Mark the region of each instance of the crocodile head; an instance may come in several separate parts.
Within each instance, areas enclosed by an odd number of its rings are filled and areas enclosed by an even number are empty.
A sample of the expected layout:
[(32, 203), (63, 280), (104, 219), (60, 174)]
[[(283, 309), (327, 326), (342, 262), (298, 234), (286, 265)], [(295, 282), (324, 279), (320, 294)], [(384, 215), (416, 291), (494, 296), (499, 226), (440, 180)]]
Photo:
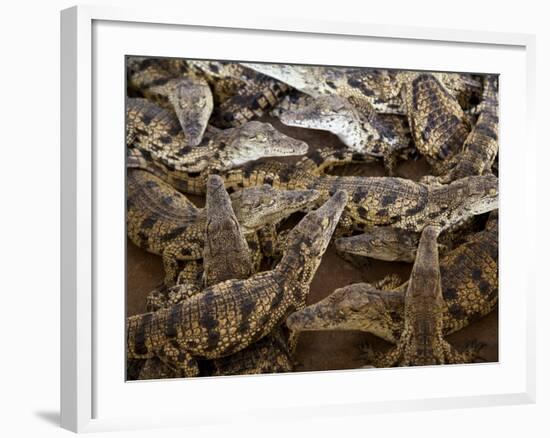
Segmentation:
[(168, 97), (175, 110), (177, 116), (181, 124), (186, 141), (189, 146), (197, 146), (201, 141), (213, 109), (213, 99), (211, 91), (206, 81), (185, 78), (178, 81), (172, 92)]
[(219, 157), (223, 164), (228, 168), (235, 167), (250, 161), (265, 157), (273, 157), (299, 155), (305, 154), (308, 149), (307, 143), (290, 137), (276, 130), (271, 124), (254, 121), (246, 123), (239, 127), (231, 129), (226, 138), (227, 142), (220, 146)]
[(485, 213), (498, 208), (498, 195), (499, 191), (498, 184), (498, 178), (491, 174), (488, 175), (467, 177), (457, 180), (447, 186), (441, 186), (440, 190), (444, 190), (448, 186), (449, 190), (447, 197), (452, 197), (457, 205), (454, 212), (455, 217), (454, 220), (460, 220), (466, 217)]
[(243, 232), (247, 233), (252, 232), (268, 224), (275, 224), (289, 216), (293, 213), (307, 208), (314, 204), (320, 194), (315, 190), (282, 190), (276, 189), (268, 185), (246, 188), (232, 194), (231, 197), (233, 207), (236, 215), (243, 228)]
[(206, 218), (205, 241), (203, 258), (204, 264), (204, 271), (203, 278), (206, 286), (233, 278), (246, 278), (252, 274), (252, 267), (248, 245), (242, 233), (242, 229), (235, 215), (230, 198), (224, 186), (223, 179), (217, 175), (210, 175), (207, 182), (206, 207)]
[(287, 319), (286, 324), (291, 331), (357, 330), (366, 332), (370, 332), (394, 343), (397, 338), (397, 334), (400, 329), (400, 318), (394, 321), (395, 315), (402, 314), (404, 303), (404, 293), (379, 291), (369, 284), (363, 283), (357, 283), (336, 290), (323, 300), (318, 302), (292, 314)]
[(390, 227), (374, 227), (363, 234), (350, 237), (344, 237), (336, 239), (335, 244), (338, 251), (361, 256), (370, 257), (376, 259), (388, 261), (393, 261), (414, 262), (416, 251), (418, 244), (418, 234), (404, 230)]
[(295, 297), (297, 305), (304, 302), (310, 283), (320, 263), (322, 256), (328, 246), (336, 226), (347, 202), (347, 195), (345, 191), (339, 190), (318, 209), (310, 212), (291, 230), (287, 238), (287, 244), (282, 259), (277, 268), (290, 283), (299, 285), (296, 289), (297, 296)]
[(334, 95), (330, 95), (308, 100), (308, 103), (301, 107), (293, 108), (285, 111), (280, 115), (280, 119), (285, 125), (312, 129), (326, 130), (338, 136), (343, 143), (354, 150), (360, 151), (364, 148), (364, 144), (380, 139), (380, 135), (367, 124), (362, 121), (357, 109), (344, 98)]

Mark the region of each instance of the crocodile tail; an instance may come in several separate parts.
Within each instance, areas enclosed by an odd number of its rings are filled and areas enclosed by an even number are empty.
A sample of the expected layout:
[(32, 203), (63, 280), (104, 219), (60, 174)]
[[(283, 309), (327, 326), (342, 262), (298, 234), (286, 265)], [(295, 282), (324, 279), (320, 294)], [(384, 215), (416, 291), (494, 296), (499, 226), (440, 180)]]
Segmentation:
[(314, 175), (318, 176), (336, 166), (342, 166), (351, 163), (364, 163), (377, 161), (377, 159), (368, 153), (358, 152), (347, 149), (340, 148), (340, 149), (325, 147), (327, 148), (321, 148), (308, 152), (303, 158), (299, 160), (296, 166), (303, 171), (307, 171)]

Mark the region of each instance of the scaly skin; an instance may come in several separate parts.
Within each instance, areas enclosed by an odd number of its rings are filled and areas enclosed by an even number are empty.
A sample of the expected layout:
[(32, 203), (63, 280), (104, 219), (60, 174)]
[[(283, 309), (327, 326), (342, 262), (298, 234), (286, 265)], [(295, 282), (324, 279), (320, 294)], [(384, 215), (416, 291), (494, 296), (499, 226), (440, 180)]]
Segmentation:
[(153, 157), (151, 153), (132, 147), (127, 149), (127, 167), (144, 169), (154, 174), (183, 193), (202, 195), (206, 194), (206, 181), (210, 173), (216, 173), (223, 177), (226, 189), (231, 192), (242, 188), (260, 186), (267, 184), (279, 189), (293, 190), (305, 187), (312, 183), (328, 169), (350, 163), (364, 163), (376, 161), (372, 156), (343, 149), (322, 148), (309, 152), (295, 164), (285, 163), (277, 161), (255, 161), (246, 163), (238, 168), (222, 171), (209, 167), (199, 172), (180, 171), (164, 165)]
[(377, 367), (428, 365), (451, 363), (467, 363), (472, 361), (474, 357), (473, 352), (459, 353), (443, 338), (443, 316), (445, 309), (445, 303), (442, 295), (437, 240), (440, 230), (436, 227), (428, 226), (422, 231), (416, 258), (405, 294), (403, 330), (395, 348), (380, 356), (373, 356), (374, 362)]
[[(203, 284), (196, 288), (193, 282), (184, 284), (178, 288), (178, 296), (167, 296), (160, 291), (153, 291), (148, 298), (149, 306), (158, 298), (155, 310), (180, 303), (198, 293), (203, 288), (231, 279), (246, 279), (254, 272), (250, 252), (238, 221), (232, 207), (230, 198), (223, 186), (223, 179), (213, 174), (208, 180), (206, 203), (206, 218), (205, 241), (203, 256)], [(201, 363), (201, 375), (227, 375), (287, 372), (292, 370), (292, 364), (283, 334), (280, 329), (241, 351), (227, 357)], [(175, 372), (158, 358), (154, 357), (145, 360), (138, 379), (157, 379), (178, 377)]]
[(418, 234), (392, 227), (372, 227), (368, 232), (358, 235), (339, 238), (335, 240), (335, 245), (338, 252), (354, 255), (362, 256), (387, 261), (392, 261), (413, 262), (416, 256), (416, 252), (419, 240)]
[[(388, 226), (376, 226), (368, 229), (365, 233), (348, 237), (339, 238), (335, 240), (336, 249), (342, 255), (360, 256), (387, 261), (398, 261), (411, 263), (415, 260), (421, 233), (409, 231)], [(478, 231), (478, 222), (475, 217), (470, 217), (456, 223), (444, 230), (439, 237), (439, 254), (453, 248), (467, 236)], [(354, 261), (353, 257), (349, 260)]]
[(162, 64), (152, 59), (129, 57), (127, 61), (128, 81), (129, 86), (138, 90), (148, 99), (167, 109), (175, 111), (177, 117), (180, 123), (186, 142), (190, 146), (198, 146), (201, 141), (214, 107), (214, 100), (209, 85), (203, 77), (183, 77), (179, 75), (175, 75), (164, 68)]
[[(179, 270), (178, 261), (202, 259), (206, 221), (206, 211), (195, 207), (185, 196), (152, 174), (139, 169), (128, 169), (127, 180), (127, 236), (138, 246), (148, 251), (163, 257), (166, 274), (166, 285), (174, 285)], [(237, 218), (245, 233), (252, 233), (274, 221), (279, 221), (291, 214), (312, 204), (319, 195), (314, 190), (292, 191), (279, 191), (268, 186), (251, 188), (235, 195), (233, 207)]]
[(183, 79), (207, 83), (212, 91), (214, 103), (214, 110), (210, 122), (220, 128), (235, 127), (261, 116), (275, 105), (291, 89), (287, 85), (236, 63), (220, 61), (207, 61), (161, 58), (137, 58), (133, 57), (128, 60), (128, 69), (129, 85), (147, 96), (159, 101), (154, 92), (163, 87), (164, 94), (173, 95), (169, 87), (173, 82)]
[(274, 331), (246, 348), (226, 357), (215, 359), (201, 363), (201, 375), (212, 376), (246, 375), (255, 374), (266, 374), (288, 372), (293, 371), (293, 362), (289, 350), (288, 345), (281, 327), (277, 327)]
[[(440, 263), (442, 294), (445, 304), (443, 315), (443, 334), (446, 335), (457, 331), (486, 315), (495, 308), (498, 298), (498, 212), (492, 213), (484, 231), (474, 234), (464, 243), (442, 257)], [(405, 296), (408, 282), (391, 291), (382, 291), (369, 284), (357, 283), (336, 290), (325, 299), (291, 315), (287, 321), (288, 327), (294, 331), (327, 330), (357, 330), (371, 333), (393, 343), (397, 343), (401, 336), (404, 324), (404, 310)]]
[(440, 178), (440, 182), (447, 183), (468, 176), (475, 175), (479, 175), (490, 172), (498, 152), (498, 123), (499, 119), (498, 110), (498, 76), (487, 76), (484, 80), (484, 89), (480, 108), (480, 112), (476, 123), (465, 141), (462, 152), (455, 157), (456, 164), (448, 173)]
[(420, 153), (426, 157), (436, 172), (442, 173), (440, 167), (461, 150), (470, 130), (470, 125), (465, 113), (457, 101), (433, 75), (427, 74), (407, 74), (404, 83), (404, 99), (412, 135), (416, 146)]
[[(268, 335), (246, 348), (227, 357), (198, 362), (200, 376), (206, 376), (210, 377), (219, 376), (265, 374), (289, 372), (293, 370), (292, 360), (281, 328), (276, 328), (273, 334)], [(144, 360), (129, 360), (129, 380), (140, 380), (178, 378), (178, 376), (174, 369), (157, 357)]]
[[(259, 263), (254, 267), (248, 246), (231, 205), (231, 199), (225, 190), (222, 179), (215, 175), (209, 177), (206, 201), (207, 221), (203, 259), (204, 271), (204, 286), (208, 287), (226, 280), (247, 278), (259, 269)], [(212, 376), (255, 374), (282, 372), (290, 372), (293, 367), (284, 333), (278, 328), (263, 338), (244, 349), (232, 355), (206, 362), (201, 367), (207, 370), (200, 373)], [(270, 194), (271, 190), (252, 189), (261, 199), (246, 199), (240, 191), (233, 196), (233, 202), (239, 206), (242, 202), (275, 203), (276, 198), (266, 199)], [(276, 210), (270, 219), (269, 223), (275, 223), (284, 217), (282, 210)], [(255, 224), (252, 230), (261, 225)]]
[(446, 228), (469, 217), (490, 211), (498, 207), (498, 179), (492, 175), (463, 178), (448, 185), (428, 185), (401, 178), (385, 177), (343, 177), (327, 176), (316, 180), (314, 184), (307, 185), (321, 193), (321, 198), (338, 190), (346, 190), (350, 196), (349, 201), (339, 227), (339, 235), (349, 234), (354, 230), (366, 230), (374, 226), (390, 226), (409, 231), (421, 231), (426, 225), (436, 225), (442, 228)]
[[(351, 67), (347, 68), (337, 67), (242, 63), (246, 66), (284, 82), (300, 91), (313, 97), (319, 97), (325, 95), (336, 95), (348, 99), (353, 105), (361, 110), (365, 108), (371, 108), (380, 113), (407, 114), (406, 108), (401, 95), (401, 88), (404, 80), (403, 76), (410, 73), (399, 71)], [(472, 96), (479, 94), (481, 87), (479, 81), (470, 75), (457, 73), (435, 73), (434, 76), (444, 85), (446, 90), (465, 107)]]
[(205, 242), (203, 254), (203, 264), (204, 268), (203, 279), (206, 287), (231, 279), (244, 279), (249, 277), (253, 272), (252, 262), (247, 243), (231, 204), (231, 200), (223, 185), (223, 181), (218, 175), (211, 175), (208, 180), (206, 200), (206, 215)]
[[(293, 190), (313, 189), (321, 192), (321, 199), (326, 199), (340, 189), (347, 191), (350, 196), (346, 211), (339, 226), (339, 235), (349, 234), (354, 230), (363, 230), (375, 226), (391, 226), (411, 231), (421, 231), (425, 225), (433, 224), (445, 228), (468, 217), (495, 209), (498, 202), (498, 179), (491, 175), (468, 177), (454, 182), (448, 185), (424, 184), (401, 178), (387, 177), (356, 177), (323, 175), (323, 171), (331, 166), (354, 161), (364, 161), (368, 159), (364, 155), (347, 151), (321, 149), (310, 152), (296, 164), (283, 163), (274, 161), (248, 163), (240, 168), (231, 170), (221, 174), (227, 191), (231, 191), (267, 184), (279, 189)], [(190, 181), (188, 173), (164, 172), (158, 170), (158, 175), (179, 190), (194, 193), (202, 193), (203, 176), (199, 175)], [(136, 158), (132, 160), (144, 164), (132, 164), (129, 157), (129, 166), (142, 167), (159, 170), (150, 160)]]
[(287, 125), (312, 129), (326, 130), (338, 136), (343, 143), (351, 149), (358, 152), (363, 152), (372, 156), (384, 158), (387, 167), (391, 170), (395, 154), (409, 145), (409, 138), (401, 138), (395, 135), (397, 132), (372, 110), (368, 113), (362, 112), (356, 108), (345, 98), (339, 96), (329, 95), (310, 100), (304, 105), (298, 106), (283, 112), (280, 116), (281, 122)]
[(244, 349), (265, 336), (282, 323), (291, 312), (304, 307), (310, 283), (319, 265), (346, 202), (346, 194), (342, 191), (336, 194), (320, 208), (307, 214), (292, 231), (282, 260), (274, 270), (259, 273), (245, 280), (230, 280), (210, 287), (177, 305), (151, 313), (129, 317), (126, 322), (127, 344), (127, 359), (147, 359), (157, 355), (184, 376), (196, 376), (199, 372), (196, 359), (213, 359), (230, 355)]
[(129, 98), (126, 104), (126, 142), (128, 147), (136, 147), (148, 153), (156, 161), (170, 169), (189, 172), (214, 171), (223, 171), (263, 157), (273, 157), (295, 155), (301, 155), (307, 152), (307, 144), (303, 142), (289, 137), (275, 130), (270, 124), (252, 121), (235, 128), (219, 131), (211, 130), (213, 135), (205, 135), (200, 146), (192, 147), (188, 144), (175, 114), (144, 99)]

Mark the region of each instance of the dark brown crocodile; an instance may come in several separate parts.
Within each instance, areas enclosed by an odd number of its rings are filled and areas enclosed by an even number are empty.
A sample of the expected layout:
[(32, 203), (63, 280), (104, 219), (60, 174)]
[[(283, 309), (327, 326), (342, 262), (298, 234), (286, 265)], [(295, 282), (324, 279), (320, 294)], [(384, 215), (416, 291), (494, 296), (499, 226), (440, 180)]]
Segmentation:
[(291, 312), (304, 307), (310, 283), (315, 273), (346, 203), (346, 194), (341, 190), (318, 209), (307, 214), (293, 230), (281, 261), (274, 270), (258, 273), (245, 280), (229, 280), (210, 287), (179, 304), (151, 313), (129, 317), (126, 322), (127, 344), (127, 359), (146, 359), (156, 356), (174, 368), (182, 376), (196, 376), (200, 373), (196, 359), (214, 359), (235, 353), (261, 339), (282, 323)]

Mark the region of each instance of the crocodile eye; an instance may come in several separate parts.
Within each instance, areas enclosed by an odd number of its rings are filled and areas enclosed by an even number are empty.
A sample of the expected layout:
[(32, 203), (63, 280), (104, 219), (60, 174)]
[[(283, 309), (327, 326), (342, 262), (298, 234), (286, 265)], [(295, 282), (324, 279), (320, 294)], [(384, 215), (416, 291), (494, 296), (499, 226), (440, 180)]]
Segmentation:
[(254, 139), (260, 142), (265, 142), (267, 141), (267, 137), (266, 135), (262, 133), (259, 133), (255, 135)]
[(374, 239), (371, 241), (371, 245), (375, 247), (381, 247), (382, 245), (382, 241), (378, 239)]

